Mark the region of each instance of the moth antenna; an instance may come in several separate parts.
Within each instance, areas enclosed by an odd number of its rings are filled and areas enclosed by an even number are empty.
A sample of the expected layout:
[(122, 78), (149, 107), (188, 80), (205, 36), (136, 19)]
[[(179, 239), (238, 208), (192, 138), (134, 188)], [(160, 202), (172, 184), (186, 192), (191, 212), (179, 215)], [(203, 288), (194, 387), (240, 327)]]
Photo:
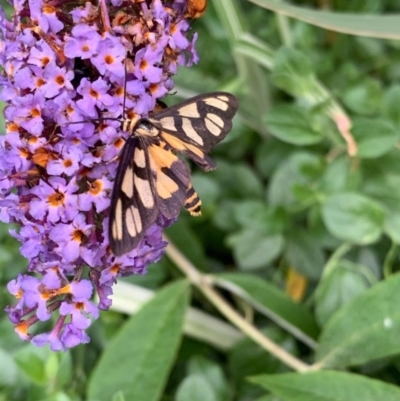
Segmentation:
[(127, 67), (126, 60), (125, 58), (124, 65), (125, 72), (124, 81), (124, 90), (123, 107), (123, 111), (122, 116), (124, 122), (125, 119), (125, 115), (126, 99), (126, 95), (127, 77)]

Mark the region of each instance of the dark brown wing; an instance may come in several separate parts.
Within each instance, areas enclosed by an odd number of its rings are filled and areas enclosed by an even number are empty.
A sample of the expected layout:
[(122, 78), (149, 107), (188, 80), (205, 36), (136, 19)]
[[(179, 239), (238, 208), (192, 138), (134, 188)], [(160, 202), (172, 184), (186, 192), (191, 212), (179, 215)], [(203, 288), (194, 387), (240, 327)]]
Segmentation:
[(137, 247), (147, 230), (156, 220), (159, 212), (158, 197), (155, 188), (153, 173), (151, 168), (150, 157), (148, 151), (147, 144), (139, 137), (132, 135), (127, 139), (120, 156), (120, 162), (114, 184), (111, 201), (109, 228), (109, 241), (112, 252), (117, 256), (121, 255), (128, 252)]

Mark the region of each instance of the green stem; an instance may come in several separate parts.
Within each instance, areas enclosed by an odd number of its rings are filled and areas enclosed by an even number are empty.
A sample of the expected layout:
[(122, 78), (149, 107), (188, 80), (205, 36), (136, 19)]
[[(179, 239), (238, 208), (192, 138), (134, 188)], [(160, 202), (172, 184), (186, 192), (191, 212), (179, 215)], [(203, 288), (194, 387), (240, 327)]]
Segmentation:
[(293, 43), (291, 31), (289, 23), (289, 19), (285, 15), (278, 13), (276, 14), (278, 25), (279, 30), (281, 37), (281, 39), (285, 46), (290, 47), (292, 47)]

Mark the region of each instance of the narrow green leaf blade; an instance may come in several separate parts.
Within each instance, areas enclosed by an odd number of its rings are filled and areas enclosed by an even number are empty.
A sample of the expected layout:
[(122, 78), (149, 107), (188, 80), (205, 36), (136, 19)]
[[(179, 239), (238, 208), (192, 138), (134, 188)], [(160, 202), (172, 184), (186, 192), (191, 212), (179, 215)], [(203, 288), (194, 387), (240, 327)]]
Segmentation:
[(138, 401), (155, 401), (159, 399), (175, 357), (179, 345), (189, 297), (189, 290), (187, 282), (180, 281), (170, 285), (163, 289), (122, 327), (120, 331), (107, 347), (103, 354), (90, 379), (88, 393), (88, 398), (103, 401), (108, 401), (120, 390), (126, 399)]
[(263, 387), (271, 391), (275, 394), (281, 397), (286, 401), (375, 401), (381, 400), (388, 401), (398, 401), (400, 398), (400, 389), (393, 385), (376, 380), (345, 372), (329, 371), (318, 371), (320, 372), (300, 373), (293, 373), (274, 375), (262, 375), (251, 378), (250, 381)]
[(326, 325), (322, 334), (316, 356), (317, 361), (325, 367), (333, 367), (338, 368), (363, 364), (372, 360), (400, 353), (400, 343), (399, 339), (400, 325), (400, 309), (398, 304), (395, 300), (395, 295), (400, 293), (400, 274), (397, 274), (363, 292), (336, 313)]
[(400, 16), (396, 15), (380, 15), (366, 14), (362, 15), (353, 13), (345, 13), (322, 11), (313, 10), (309, 8), (294, 6), (287, 3), (281, 0), (249, 0), (262, 7), (294, 18), (329, 30), (360, 36), (374, 37), (379, 38), (396, 39), (400, 39), (400, 32), (398, 28), (400, 24)]

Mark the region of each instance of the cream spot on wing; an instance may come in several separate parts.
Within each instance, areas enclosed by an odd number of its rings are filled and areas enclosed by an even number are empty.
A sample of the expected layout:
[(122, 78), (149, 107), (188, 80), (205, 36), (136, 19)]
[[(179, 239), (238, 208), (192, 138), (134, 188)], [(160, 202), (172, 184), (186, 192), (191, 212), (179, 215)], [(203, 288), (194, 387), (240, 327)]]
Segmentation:
[(175, 124), (175, 121), (173, 117), (164, 117), (166, 118), (162, 118), (160, 121), (161, 124), (164, 129), (172, 131), (177, 131)]
[(137, 167), (144, 168), (146, 167), (146, 163), (145, 154), (144, 150), (136, 148), (134, 155), (134, 161)]
[(221, 95), (217, 97), (219, 99), (225, 102), (229, 102), (229, 98), (228, 97), (224, 95)]
[(186, 118), (183, 118), (182, 121), (182, 127), (186, 135), (191, 139), (197, 143), (201, 145), (204, 145), (203, 139), (202, 138), (195, 130), (192, 125), (190, 119)]
[(115, 213), (115, 217), (112, 226), (113, 239), (121, 240), (123, 231), (122, 226), (122, 201), (118, 199), (116, 206)]
[(121, 188), (123, 192), (128, 196), (126, 197), (132, 198), (133, 196), (133, 171), (131, 167), (128, 167), (125, 172)]
[(221, 132), (221, 129), (210, 120), (206, 118), (205, 121), (206, 128), (210, 131), (212, 135), (217, 136), (219, 136)]
[(198, 113), (197, 104), (195, 103), (193, 103), (182, 107), (178, 110), (178, 114), (183, 117), (199, 118), (200, 116), (199, 111)]
[(135, 175), (134, 178), (135, 186), (139, 195), (140, 198), (145, 208), (149, 209), (153, 207), (154, 205), (154, 200), (150, 184), (148, 180), (144, 180)]
[(171, 198), (174, 192), (178, 191), (179, 188), (175, 181), (166, 175), (160, 170), (157, 173), (157, 183), (156, 181), (157, 188), (157, 192), (158, 196), (164, 199), (166, 199)]
[(208, 113), (206, 116), (206, 118), (210, 119), (212, 121), (217, 125), (222, 128), (223, 128), (224, 124), (223, 119), (217, 115), (213, 113)]
[(212, 97), (204, 100), (205, 103), (212, 106), (224, 111), (228, 110), (228, 103), (227, 103), (223, 101), (218, 98), (212, 98)]
[(137, 232), (141, 232), (143, 227), (142, 224), (142, 222), (138, 208), (137, 208), (133, 206), (132, 205), (131, 210), (136, 226)]
[(130, 236), (135, 237), (137, 233), (134, 217), (133, 213), (132, 212), (132, 207), (128, 209), (127, 208), (125, 219), (127, 229)]

